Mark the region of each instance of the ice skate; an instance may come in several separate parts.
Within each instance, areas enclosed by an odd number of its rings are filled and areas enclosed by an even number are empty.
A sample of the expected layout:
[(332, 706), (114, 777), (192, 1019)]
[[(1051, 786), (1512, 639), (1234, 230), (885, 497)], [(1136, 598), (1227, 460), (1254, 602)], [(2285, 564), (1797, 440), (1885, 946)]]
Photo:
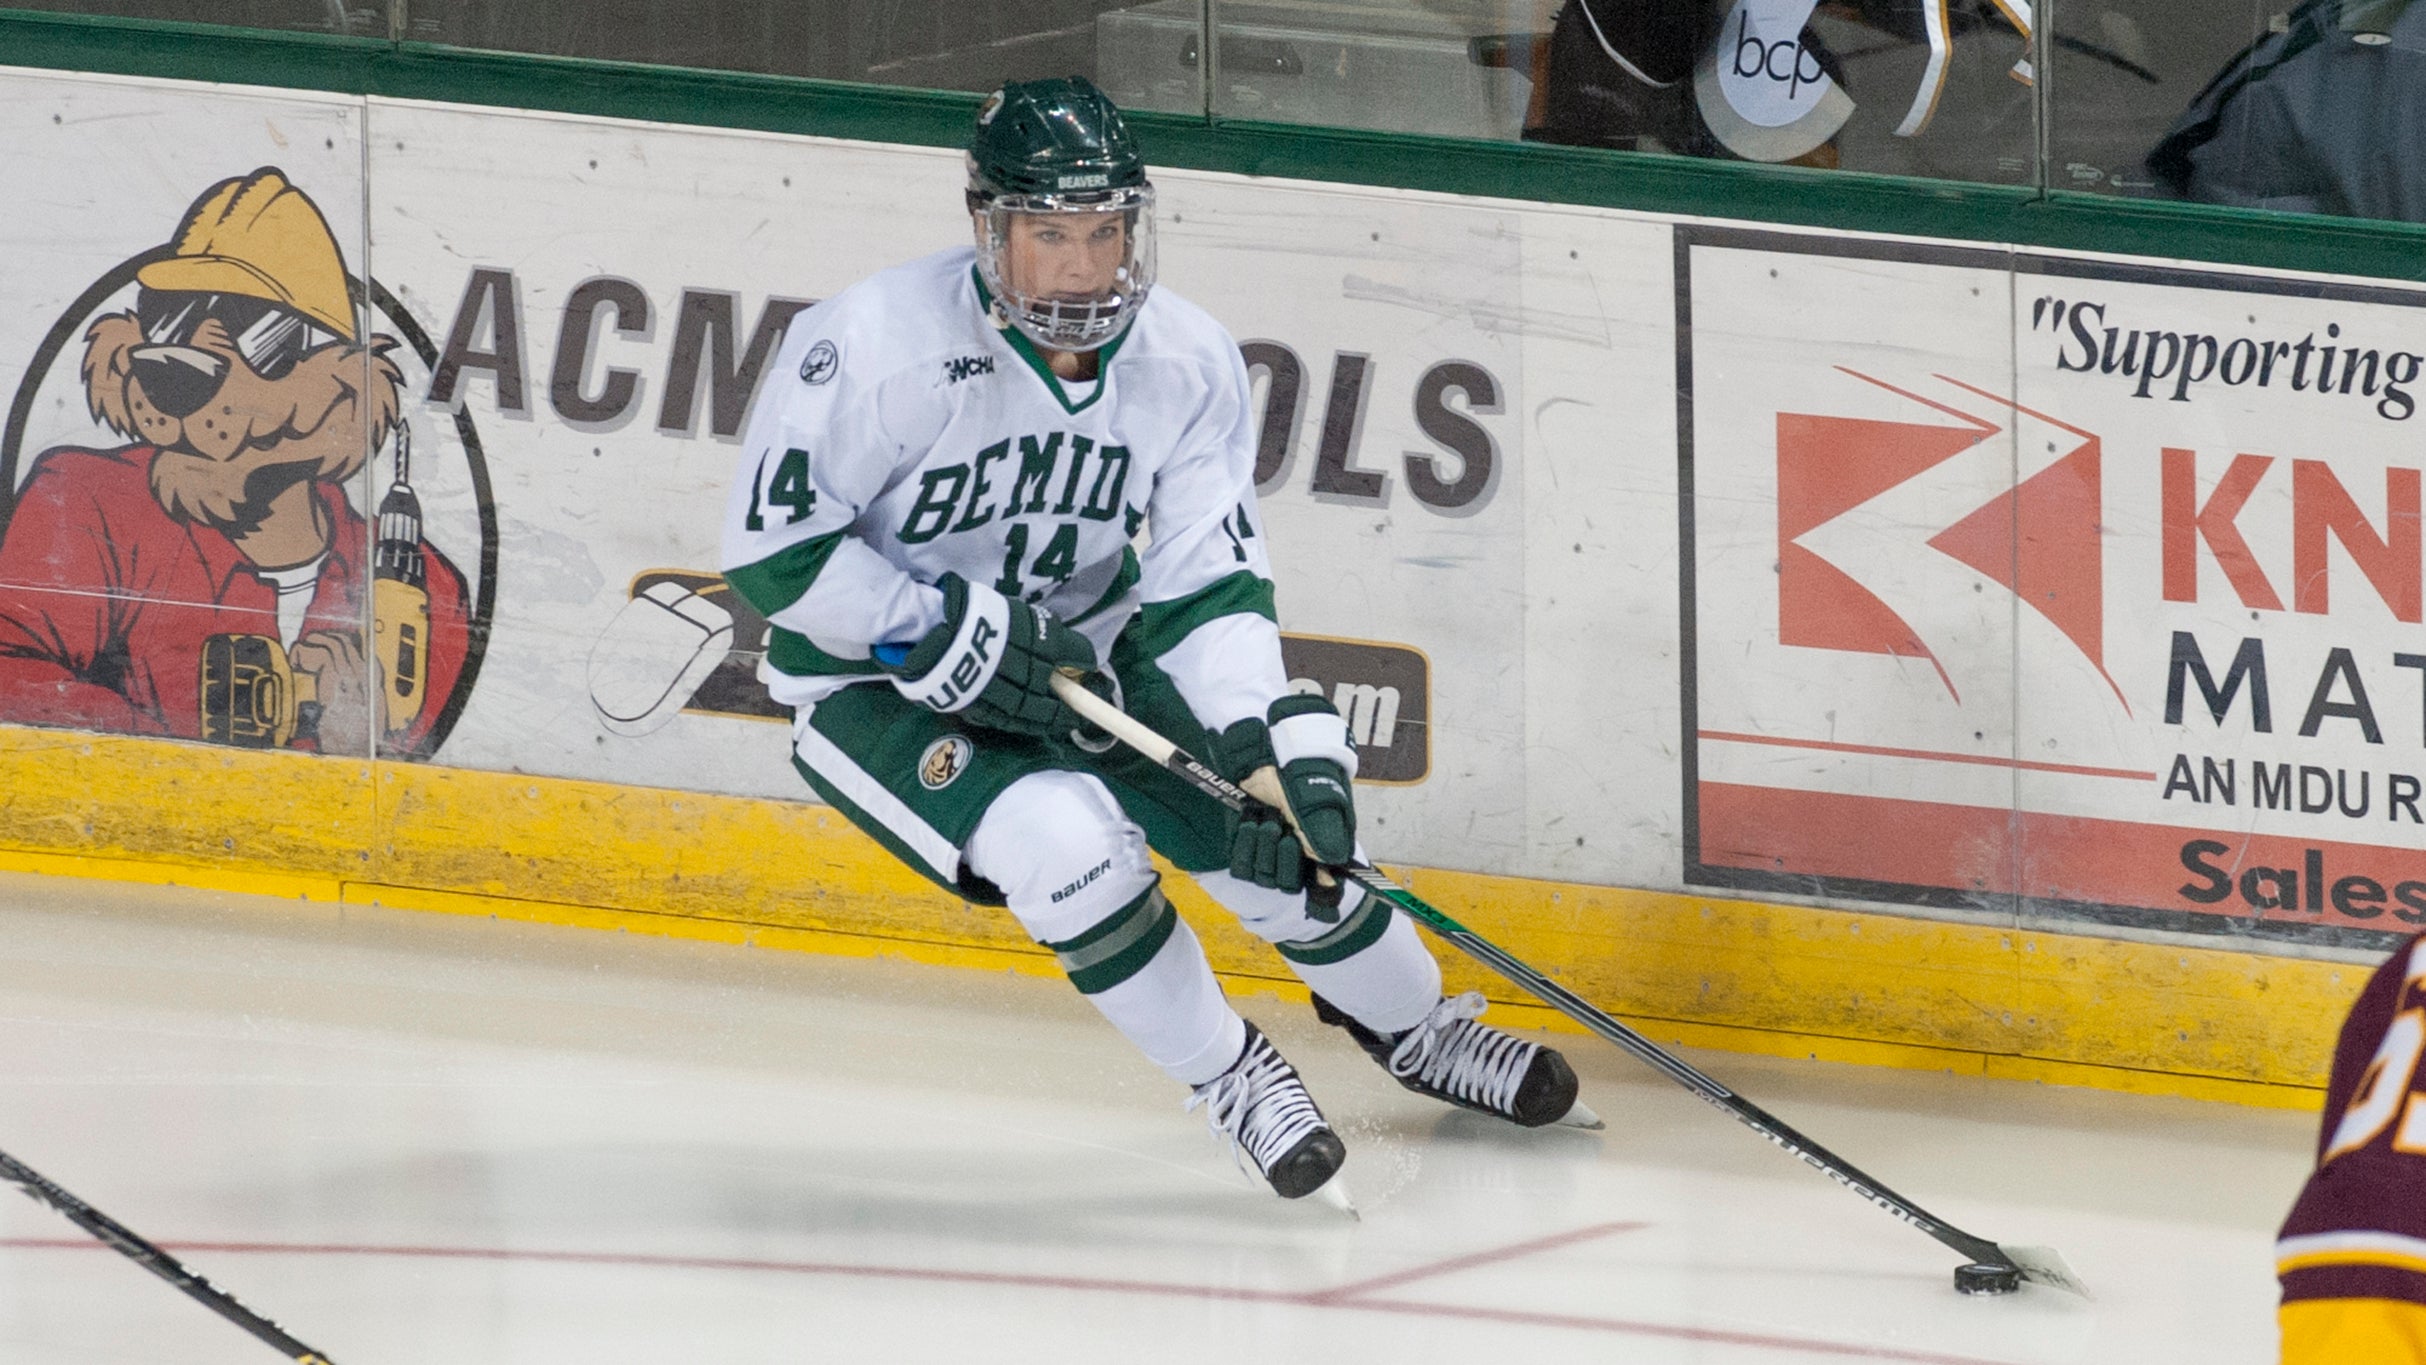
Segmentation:
[(1463, 1107), (1505, 1118), (1522, 1126), (1537, 1127), (1556, 1123), (1597, 1130), (1602, 1120), (1577, 1098), (1578, 1080), (1559, 1052), (1475, 1022), (1486, 1006), (1479, 992), (1442, 1000), (1419, 1025), (1390, 1037), (1373, 1032), (1316, 994), (1313, 1002), (1322, 1021), (1345, 1029), (1363, 1049), (1411, 1091)]
[(1190, 1112), (1203, 1105), (1211, 1131), (1229, 1140), (1234, 1157), (1242, 1154), (1282, 1198), (1295, 1199), (1323, 1189), (1327, 1202), (1353, 1214), (1336, 1175), (1345, 1158), (1345, 1149), (1307, 1093), (1297, 1073), (1252, 1023), (1246, 1024), (1247, 1043), (1238, 1061), (1218, 1078), (1196, 1087), (1186, 1107)]

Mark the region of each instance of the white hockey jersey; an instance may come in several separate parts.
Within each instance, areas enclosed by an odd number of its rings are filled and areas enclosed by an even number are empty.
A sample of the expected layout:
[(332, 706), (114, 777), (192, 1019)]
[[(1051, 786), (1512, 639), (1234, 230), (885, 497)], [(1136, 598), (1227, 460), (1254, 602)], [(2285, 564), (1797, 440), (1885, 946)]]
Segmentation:
[(1235, 343), (1211, 316), (1162, 288), (1153, 291), (1124, 336), (1102, 350), (1097, 382), (1058, 380), (1025, 335), (992, 325), (971, 249), (962, 247), (876, 274), (795, 318), (755, 400), (723, 534), (725, 576), (772, 624), (761, 676), (775, 701), (798, 706), (879, 675), (870, 646), (915, 641), (942, 621), (942, 594), (930, 585), (946, 571), (1045, 607), (1089, 637), (1103, 659), (1120, 633), (1167, 673), (1203, 724), (1216, 729), (1264, 710), (1286, 688), (1253, 484), (1255, 431), (1245, 367)]

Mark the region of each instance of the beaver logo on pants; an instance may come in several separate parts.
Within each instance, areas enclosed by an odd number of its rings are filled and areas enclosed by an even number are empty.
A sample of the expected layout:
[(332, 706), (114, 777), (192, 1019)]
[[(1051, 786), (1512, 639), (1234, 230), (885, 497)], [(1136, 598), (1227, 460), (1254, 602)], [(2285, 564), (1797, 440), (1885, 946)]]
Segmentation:
[(918, 768), (920, 781), (928, 790), (940, 790), (950, 785), (967, 767), (973, 755), (973, 745), (964, 737), (956, 734), (942, 737), (932, 742), (922, 754)]
[[(110, 448), (57, 445), (32, 459), (0, 536), (0, 721), (355, 753), (426, 754), (465, 671), (470, 620), (464, 575), (422, 536), (394, 337), (366, 334), (339, 247), (318, 206), (274, 167), (212, 185), (187, 210), (168, 243), (132, 261), (133, 306), (100, 316), (83, 332), (82, 392), (93, 419), (129, 443)], [(373, 525), (350, 503), (346, 486), (384, 451), (396, 470)]]

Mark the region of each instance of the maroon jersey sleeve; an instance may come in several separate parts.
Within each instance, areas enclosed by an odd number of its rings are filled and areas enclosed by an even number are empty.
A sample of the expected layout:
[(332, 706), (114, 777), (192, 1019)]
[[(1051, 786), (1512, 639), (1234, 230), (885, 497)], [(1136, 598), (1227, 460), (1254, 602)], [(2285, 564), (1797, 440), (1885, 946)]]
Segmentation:
[(2338, 1043), (2320, 1135), (2318, 1164), (2281, 1230), (2276, 1259), (2285, 1303), (2322, 1299), (2388, 1299), (2426, 1305), (2426, 1077), (2419, 1066), (2426, 1053), (2426, 938), (2412, 938), (2372, 976), (2347, 1017)]

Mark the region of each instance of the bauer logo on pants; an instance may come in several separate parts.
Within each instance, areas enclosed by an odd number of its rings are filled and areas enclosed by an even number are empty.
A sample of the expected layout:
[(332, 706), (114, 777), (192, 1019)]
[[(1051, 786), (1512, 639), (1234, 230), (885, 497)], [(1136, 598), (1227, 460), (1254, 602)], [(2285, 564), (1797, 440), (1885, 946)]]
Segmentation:
[(965, 771), (973, 756), (973, 746), (964, 736), (948, 735), (933, 741), (922, 754), (918, 767), (920, 783), (929, 790), (941, 790), (947, 787)]

